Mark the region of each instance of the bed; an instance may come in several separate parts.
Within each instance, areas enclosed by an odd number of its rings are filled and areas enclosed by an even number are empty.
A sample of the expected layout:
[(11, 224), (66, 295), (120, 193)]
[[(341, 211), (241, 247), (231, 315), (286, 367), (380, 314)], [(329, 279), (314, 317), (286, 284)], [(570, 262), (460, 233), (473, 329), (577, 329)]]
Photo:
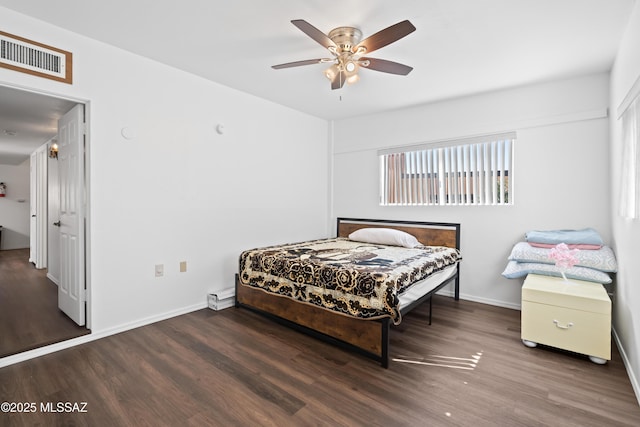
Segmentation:
[(379, 362), (386, 368), (389, 364), (389, 330), (392, 324), (400, 323), (403, 316), (417, 306), (428, 300), (430, 305), (429, 320), (431, 324), (431, 296), (448, 284), (453, 284), (454, 299), (459, 300), (460, 238), (460, 224), (347, 218), (337, 218), (337, 237), (246, 250), (240, 256), (238, 273), (236, 277), (236, 306), (253, 310), (280, 322), (314, 336), (358, 352)]

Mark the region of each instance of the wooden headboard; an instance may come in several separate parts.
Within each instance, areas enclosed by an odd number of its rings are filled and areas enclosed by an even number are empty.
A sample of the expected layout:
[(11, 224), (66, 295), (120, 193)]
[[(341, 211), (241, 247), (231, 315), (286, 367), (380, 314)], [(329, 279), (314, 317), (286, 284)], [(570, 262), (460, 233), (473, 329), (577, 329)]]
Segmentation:
[(337, 237), (346, 237), (354, 231), (363, 228), (390, 228), (400, 230), (411, 234), (417, 238), (421, 244), (431, 246), (445, 246), (460, 249), (460, 223), (447, 223), (425, 222), (402, 221), (369, 219), (343, 218), (337, 218)]

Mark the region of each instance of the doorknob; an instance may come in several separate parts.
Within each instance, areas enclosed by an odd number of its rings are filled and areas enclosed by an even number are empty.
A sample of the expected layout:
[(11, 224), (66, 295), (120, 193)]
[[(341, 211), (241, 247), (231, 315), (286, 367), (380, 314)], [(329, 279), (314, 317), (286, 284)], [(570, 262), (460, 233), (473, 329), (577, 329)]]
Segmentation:
[(53, 225), (59, 227), (61, 226), (61, 222), (59, 221), (55, 222), (54, 221)]

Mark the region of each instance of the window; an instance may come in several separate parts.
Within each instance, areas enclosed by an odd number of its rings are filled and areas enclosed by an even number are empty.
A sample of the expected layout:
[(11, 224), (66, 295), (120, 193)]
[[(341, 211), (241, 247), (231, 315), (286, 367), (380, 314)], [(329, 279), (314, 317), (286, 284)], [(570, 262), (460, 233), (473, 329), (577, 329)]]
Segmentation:
[(624, 110), (620, 116), (622, 123), (622, 137), (623, 151), (621, 177), (621, 187), (620, 212), (623, 217), (637, 220), (640, 216), (640, 173), (639, 169), (640, 155), (638, 151), (640, 148), (640, 108), (639, 101), (640, 97), (636, 96)]
[(383, 150), (379, 151), (381, 186), (380, 205), (508, 205), (513, 204), (513, 151), (516, 134), (512, 133), (494, 135)]

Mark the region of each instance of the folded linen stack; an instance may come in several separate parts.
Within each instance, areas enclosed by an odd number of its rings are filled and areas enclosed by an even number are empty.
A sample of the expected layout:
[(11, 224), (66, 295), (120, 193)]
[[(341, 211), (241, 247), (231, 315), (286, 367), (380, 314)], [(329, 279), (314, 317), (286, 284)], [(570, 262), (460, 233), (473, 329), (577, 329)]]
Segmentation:
[[(526, 233), (524, 242), (517, 243), (512, 250), (506, 267), (502, 274), (505, 278), (516, 278), (523, 277), (530, 273), (561, 277), (563, 272), (567, 278), (606, 284), (611, 283), (610, 273), (614, 273), (618, 270), (615, 256), (611, 248), (605, 246), (597, 231), (591, 228), (580, 230), (566, 230), (532, 231)], [(553, 248), (560, 243), (564, 243), (571, 249), (579, 249), (574, 255), (576, 259), (575, 265), (569, 268), (562, 268), (555, 265), (555, 260), (550, 256)]]

